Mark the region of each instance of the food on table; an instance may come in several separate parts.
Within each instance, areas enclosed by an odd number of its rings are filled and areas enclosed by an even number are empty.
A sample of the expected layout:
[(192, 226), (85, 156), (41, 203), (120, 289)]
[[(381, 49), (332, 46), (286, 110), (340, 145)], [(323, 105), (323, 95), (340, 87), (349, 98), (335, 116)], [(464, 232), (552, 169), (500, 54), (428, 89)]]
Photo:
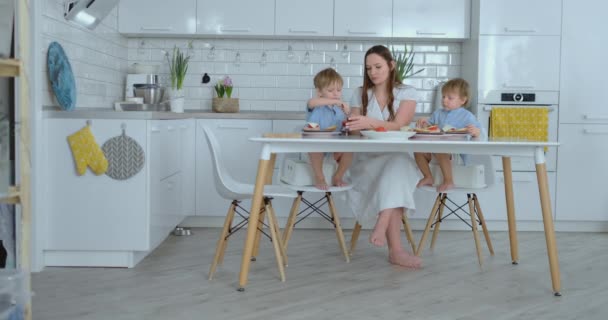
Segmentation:
[(305, 127), (305, 128), (312, 129), (319, 129), (320, 127), (321, 126), (317, 123), (312, 122), (308, 122)]
[(376, 132), (387, 132), (388, 130), (384, 127), (378, 127), (374, 129)]
[(437, 125), (433, 125), (425, 128), (415, 128), (414, 131), (418, 133), (440, 133), (441, 131)]

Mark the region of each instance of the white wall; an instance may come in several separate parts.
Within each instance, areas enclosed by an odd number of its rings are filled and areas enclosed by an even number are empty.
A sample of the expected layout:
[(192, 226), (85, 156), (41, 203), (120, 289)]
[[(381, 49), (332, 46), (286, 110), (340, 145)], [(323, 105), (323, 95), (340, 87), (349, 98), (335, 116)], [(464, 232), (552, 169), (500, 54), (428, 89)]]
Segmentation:
[[(240, 98), (240, 110), (288, 111), (302, 111), (306, 100), (314, 94), (312, 77), (319, 71), (333, 65), (345, 80), (344, 99), (350, 99), (353, 89), (362, 84), (364, 54), (367, 49), (376, 44), (392, 45), (403, 50), (405, 41), (346, 41), (324, 40), (246, 40), (151, 38), (133, 38), (128, 41), (128, 61), (129, 65), (135, 62), (161, 65), (161, 83), (168, 84), (168, 70), (163, 52), (172, 50), (175, 45), (186, 49), (188, 41), (192, 41), (193, 49), (189, 51), (192, 57), (185, 83), (186, 97), (186, 109), (210, 110), (213, 93), (212, 85), (227, 74), (232, 78), (235, 86), (233, 97)], [(406, 42), (416, 51), (415, 70), (425, 67), (425, 71), (407, 81), (419, 90), (420, 96), (418, 112), (429, 112), (434, 89), (438, 81), (460, 76), (461, 68), (462, 45), (458, 43), (435, 42)], [(211, 76), (212, 82), (205, 85), (201, 83), (202, 75), (206, 72)], [(294, 56), (290, 59), (288, 48), (291, 44)], [(235, 62), (237, 52), (241, 58), (240, 64)], [(261, 63), (263, 53), (266, 53), (266, 63)], [(305, 56), (308, 51), (310, 62), (305, 62)], [(214, 48), (214, 58), (209, 55), (211, 48)]]
[(48, 46), (53, 40), (61, 44), (69, 58), (75, 77), (77, 89), (77, 101), (76, 108), (111, 108), (114, 102), (122, 99), (127, 63), (127, 39), (118, 34), (117, 29), (118, 18), (116, 9), (107, 17), (92, 31), (65, 20), (63, 16), (65, 0), (44, 0), (41, 9), (41, 38), (43, 51), (40, 56), (42, 69), (42, 106), (57, 106), (56, 102), (51, 91), (46, 68), (46, 57)]

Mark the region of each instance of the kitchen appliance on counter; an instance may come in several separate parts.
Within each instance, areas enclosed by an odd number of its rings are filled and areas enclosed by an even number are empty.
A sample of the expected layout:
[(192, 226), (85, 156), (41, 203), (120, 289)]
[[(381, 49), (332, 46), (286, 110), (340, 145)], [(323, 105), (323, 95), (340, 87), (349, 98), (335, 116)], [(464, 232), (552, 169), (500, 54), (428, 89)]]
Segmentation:
[(156, 74), (127, 74), (126, 79), (125, 94), (125, 98), (135, 97), (134, 88), (134, 84), (144, 84), (159, 85), (159, 76)]
[(165, 88), (160, 85), (159, 80), (159, 76), (156, 74), (127, 74), (125, 90), (125, 101), (115, 103), (115, 111), (169, 111), (169, 104), (163, 101)]
[[(527, 108), (548, 108), (548, 141), (558, 141), (558, 92), (554, 91), (509, 91), (493, 90), (485, 92), (483, 96), (479, 97), (478, 108), (478, 118), (483, 127), (490, 133), (492, 124), (490, 120), (492, 111), (496, 108), (510, 108), (514, 107)], [(512, 157), (512, 171), (536, 171), (533, 163), (528, 157)], [(547, 170), (551, 172), (556, 171), (557, 159), (557, 152), (556, 148), (550, 148), (546, 154), (546, 160)], [(499, 157), (494, 157), (495, 168), (502, 168), (502, 163)]]

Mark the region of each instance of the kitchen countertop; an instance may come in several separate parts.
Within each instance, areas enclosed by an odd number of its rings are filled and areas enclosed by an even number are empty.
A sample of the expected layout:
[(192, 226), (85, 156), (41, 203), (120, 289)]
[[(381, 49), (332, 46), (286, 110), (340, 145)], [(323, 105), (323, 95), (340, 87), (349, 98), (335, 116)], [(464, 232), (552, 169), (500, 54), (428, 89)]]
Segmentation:
[(155, 120), (188, 119), (192, 118), (201, 119), (249, 119), (272, 120), (305, 120), (305, 112), (279, 111), (243, 111), (236, 113), (217, 113), (205, 110), (187, 110), (183, 113), (148, 111), (115, 111), (111, 109), (80, 109), (72, 111), (64, 111), (52, 109), (53, 110), (44, 110), (43, 115), (44, 118), (70, 118), (79, 119), (83, 118), (100, 119), (120, 119), (143, 120)]

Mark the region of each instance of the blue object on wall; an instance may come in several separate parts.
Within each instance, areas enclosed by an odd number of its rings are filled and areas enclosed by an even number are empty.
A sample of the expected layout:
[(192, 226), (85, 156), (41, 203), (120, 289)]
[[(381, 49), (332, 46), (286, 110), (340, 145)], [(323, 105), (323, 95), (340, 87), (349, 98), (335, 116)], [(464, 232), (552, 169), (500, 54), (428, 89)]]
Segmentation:
[(47, 57), (47, 63), (49, 79), (51, 83), (54, 94), (59, 104), (62, 109), (70, 111), (74, 109), (76, 104), (76, 89), (74, 77), (69, 61), (61, 45), (57, 42), (53, 42), (49, 45)]

